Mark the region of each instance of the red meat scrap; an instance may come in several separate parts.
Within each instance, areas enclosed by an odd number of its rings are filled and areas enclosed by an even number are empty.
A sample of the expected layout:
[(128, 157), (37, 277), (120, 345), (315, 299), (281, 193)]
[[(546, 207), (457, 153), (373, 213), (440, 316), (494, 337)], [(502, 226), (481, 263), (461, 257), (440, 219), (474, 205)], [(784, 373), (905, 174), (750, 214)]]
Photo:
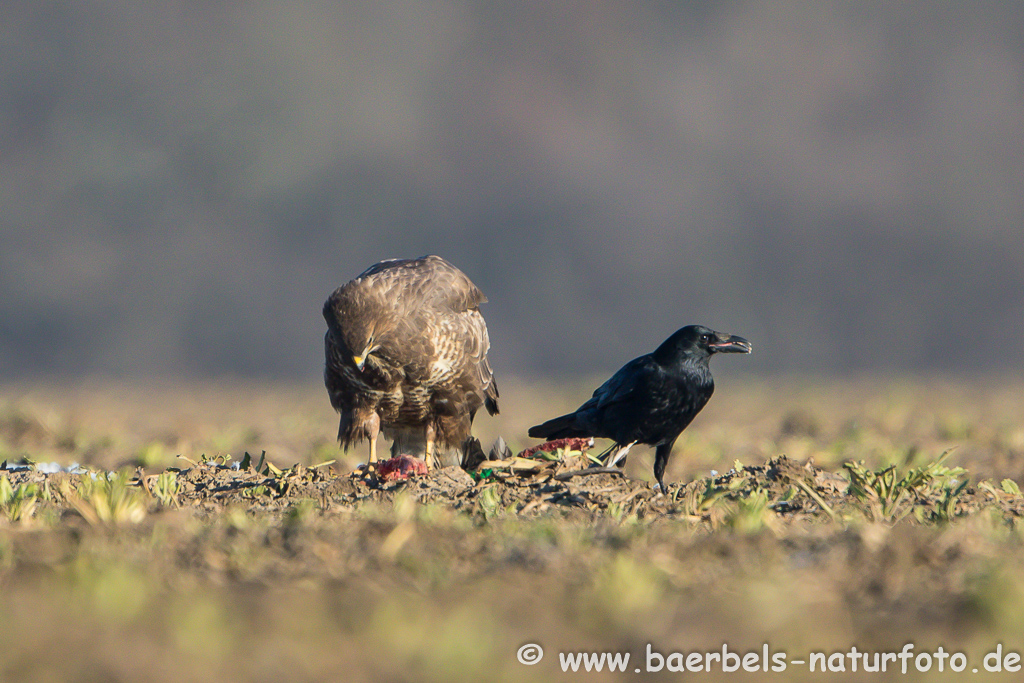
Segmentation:
[(386, 482), (405, 479), (411, 476), (422, 475), (426, 475), (428, 470), (425, 462), (419, 459), (409, 455), (401, 455), (379, 462), (376, 467), (378, 478)]
[(517, 457), (529, 458), (533, 456), (538, 452), (548, 452), (553, 453), (560, 449), (584, 452), (593, 446), (593, 438), (589, 437), (572, 437), (552, 440), (527, 449), (521, 452)]

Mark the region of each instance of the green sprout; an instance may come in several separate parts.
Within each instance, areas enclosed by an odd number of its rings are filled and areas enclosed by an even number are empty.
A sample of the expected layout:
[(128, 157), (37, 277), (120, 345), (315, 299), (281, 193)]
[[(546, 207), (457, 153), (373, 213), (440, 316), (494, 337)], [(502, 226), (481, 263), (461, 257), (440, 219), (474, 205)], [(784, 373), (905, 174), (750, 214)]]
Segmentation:
[(77, 512), (91, 525), (114, 525), (139, 522), (146, 516), (146, 506), (141, 491), (129, 483), (129, 475), (126, 469), (116, 473), (99, 473), (94, 476), (82, 476), (76, 491), (66, 481), (63, 487), (64, 496), (73, 509)]
[(922, 502), (930, 496), (941, 496), (939, 517), (937, 521), (948, 520), (955, 509), (956, 500), (966, 487), (967, 480), (960, 481), (967, 471), (960, 467), (949, 468), (943, 464), (952, 450), (948, 450), (935, 460), (901, 474), (895, 464), (878, 471), (867, 469), (862, 462), (849, 462), (844, 464), (850, 480), (849, 493), (864, 504), (870, 519), (874, 521), (898, 522), (913, 511), (917, 502)]
[(14, 488), (6, 474), (0, 477), (0, 512), (11, 522), (22, 522), (31, 518), (41, 494), (39, 485), (34, 483), (23, 483)]

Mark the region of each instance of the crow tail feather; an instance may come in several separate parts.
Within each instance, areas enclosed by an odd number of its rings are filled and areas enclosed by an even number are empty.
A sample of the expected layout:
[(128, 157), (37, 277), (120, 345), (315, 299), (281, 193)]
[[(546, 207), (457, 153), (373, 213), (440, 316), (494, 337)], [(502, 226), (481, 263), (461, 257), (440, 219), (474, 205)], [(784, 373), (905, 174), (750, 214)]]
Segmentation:
[(549, 440), (568, 438), (579, 438), (591, 436), (589, 432), (580, 428), (576, 422), (576, 413), (572, 413), (554, 418), (543, 423), (532, 427), (528, 430), (528, 435), (533, 438), (543, 438)]

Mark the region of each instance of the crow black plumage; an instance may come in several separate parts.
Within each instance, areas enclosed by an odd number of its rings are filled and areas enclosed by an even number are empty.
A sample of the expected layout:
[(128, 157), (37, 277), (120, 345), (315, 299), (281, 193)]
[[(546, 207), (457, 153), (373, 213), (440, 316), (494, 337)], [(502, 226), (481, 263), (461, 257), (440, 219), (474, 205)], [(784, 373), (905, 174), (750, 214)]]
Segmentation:
[(675, 440), (707, 403), (715, 388), (709, 365), (710, 356), (718, 352), (751, 353), (751, 344), (741, 337), (717, 332), (703, 326), (691, 325), (679, 329), (653, 352), (636, 358), (625, 365), (595, 391), (592, 397), (575, 411), (530, 428), (529, 437), (552, 439), (575, 437), (611, 438), (615, 443), (608, 462), (615, 463), (617, 454), (637, 443), (656, 447), (654, 473), (662, 492), (666, 491), (663, 476)]

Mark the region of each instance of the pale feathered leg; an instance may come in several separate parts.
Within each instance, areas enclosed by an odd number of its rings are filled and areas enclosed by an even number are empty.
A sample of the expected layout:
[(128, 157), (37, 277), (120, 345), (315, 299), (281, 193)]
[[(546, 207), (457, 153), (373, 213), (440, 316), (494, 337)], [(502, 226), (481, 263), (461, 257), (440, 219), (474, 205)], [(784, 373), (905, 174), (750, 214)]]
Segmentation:
[(434, 468), (435, 463), (434, 460), (435, 436), (436, 436), (433, 425), (428, 423), (426, 427), (426, 443), (424, 459), (428, 471)]
[(367, 465), (367, 471), (374, 471), (377, 460), (376, 448), (377, 444), (377, 439), (379, 432), (380, 419), (378, 414), (374, 413), (372, 417), (367, 421), (366, 426), (368, 434), (369, 444), (369, 459)]

